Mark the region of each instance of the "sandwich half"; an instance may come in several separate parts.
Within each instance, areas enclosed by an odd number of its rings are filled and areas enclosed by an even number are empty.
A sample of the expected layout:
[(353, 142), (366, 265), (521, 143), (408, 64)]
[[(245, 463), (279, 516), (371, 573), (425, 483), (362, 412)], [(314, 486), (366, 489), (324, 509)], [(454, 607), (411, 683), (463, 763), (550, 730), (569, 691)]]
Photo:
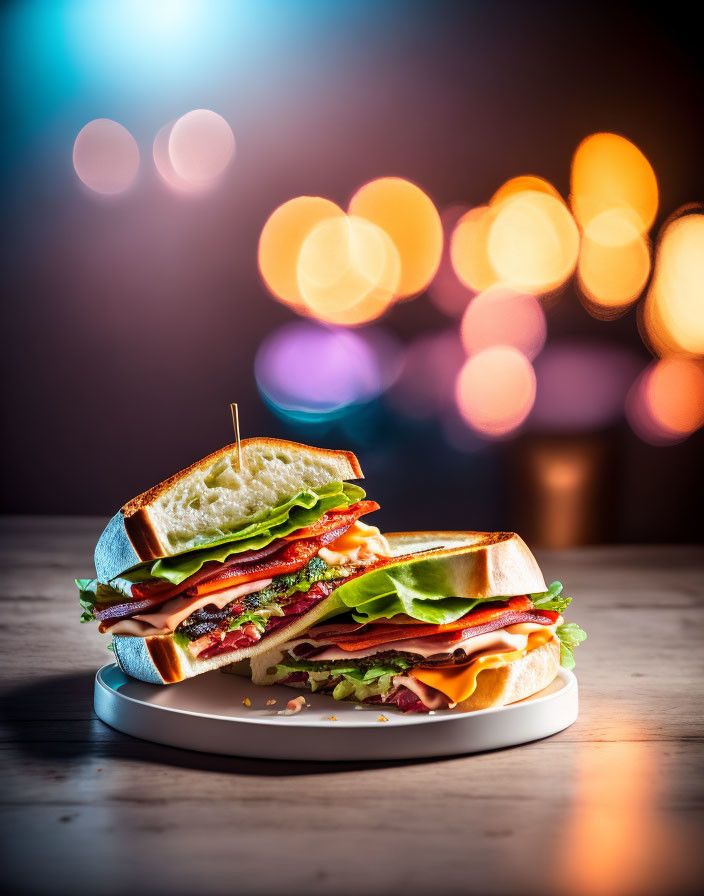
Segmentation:
[(130, 501), (113, 517), (99, 540), (95, 553), (96, 579), (77, 579), (84, 621), (98, 621), (100, 631), (111, 635), (116, 660), (127, 674), (150, 683), (172, 683), (239, 660), (291, 636), (296, 622), (330, 595), (334, 584), (386, 560), (390, 548), (378, 529), (360, 520), (379, 506), (348, 480), (363, 477), (358, 461), (351, 452), (318, 449), (286, 441), (259, 438), (241, 441), (241, 468), (236, 444), (225, 447)]
[(397, 708), (405, 713), (457, 708), (466, 712), (500, 706), (529, 697), (545, 688), (556, 677), (560, 664), (572, 668), (574, 647), (587, 637), (574, 623), (566, 624), (561, 615), (571, 600), (563, 596), (560, 582), (547, 588), (537, 563), (524, 542), (514, 533), (397, 533), (387, 536), (393, 560), (335, 585), (334, 591), (291, 630), (288, 637), (251, 658), (252, 681), (259, 685), (278, 684), (325, 693), (336, 699)]

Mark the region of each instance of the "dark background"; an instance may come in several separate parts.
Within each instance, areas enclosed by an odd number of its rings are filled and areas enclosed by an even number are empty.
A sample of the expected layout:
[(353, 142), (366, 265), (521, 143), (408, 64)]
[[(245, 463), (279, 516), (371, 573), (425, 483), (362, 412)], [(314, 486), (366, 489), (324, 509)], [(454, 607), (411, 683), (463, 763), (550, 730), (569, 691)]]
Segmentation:
[[(661, 190), (657, 226), (681, 205), (703, 198), (702, 166), (704, 139), (702, 50), (692, 5), (663, 4), (655, 14), (645, 4), (451, 3), (372, 2), (212, 4), (202, 34), (191, 35), (192, 45), (162, 46), (159, 30), (95, 20), (78, 34), (63, 4), (29, 2), (2, 6), (6, 136), (1, 177), (7, 230), (2, 242), (5, 319), (3, 330), (3, 495), (7, 513), (109, 515), (130, 497), (232, 439), (228, 402), (239, 401), (244, 435), (273, 435), (356, 450), (366, 474), (368, 493), (382, 503), (381, 525), (386, 528), (518, 528), (538, 542), (556, 543), (536, 522), (543, 504), (529, 461), (535, 451), (574, 445), (589, 458), (590, 471), (572, 541), (699, 541), (704, 533), (700, 503), (704, 434), (700, 431), (679, 445), (657, 448), (642, 443), (623, 421), (602, 432), (571, 435), (526, 431), (506, 444), (478, 443), (468, 453), (449, 446), (434, 422), (414, 423), (387, 407), (384, 398), (339, 422), (303, 428), (277, 418), (259, 397), (253, 373), (254, 354), (267, 332), (296, 316), (270, 298), (257, 272), (256, 251), (261, 227), (275, 206), (297, 194), (324, 195), (343, 205), (361, 183), (384, 174), (405, 177), (421, 185), (441, 209), (455, 202), (482, 203), (508, 176), (537, 173), (568, 195), (570, 158), (581, 139), (595, 131), (615, 131), (633, 141), (653, 164)], [(186, 201), (166, 191), (150, 163), (151, 140), (165, 122), (198, 107), (213, 108), (230, 121), (238, 151), (223, 187), (201, 202)], [(71, 160), (73, 140), (87, 120), (111, 117), (130, 128), (143, 154), (137, 187), (115, 201), (97, 201), (76, 179)], [(590, 318), (569, 287), (548, 316), (548, 340), (573, 338), (630, 347), (644, 363), (650, 358), (639, 337), (635, 309), (612, 323)], [(453, 326), (424, 296), (394, 308), (383, 323), (404, 342)]]

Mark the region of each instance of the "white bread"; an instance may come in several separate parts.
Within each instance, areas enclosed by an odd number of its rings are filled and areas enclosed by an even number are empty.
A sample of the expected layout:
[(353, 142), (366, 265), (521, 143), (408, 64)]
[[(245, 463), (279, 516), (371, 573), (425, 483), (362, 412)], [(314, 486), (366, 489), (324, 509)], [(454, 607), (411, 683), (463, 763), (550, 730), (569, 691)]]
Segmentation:
[[(549, 641), (520, 658), (497, 667), (483, 670), (478, 674), (476, 689), (470, 697), (456, 706), (456, 710), (466, 712), (503, 706), (525, 699), (540, 692), (553, 681), (560, 667), (560, 642), (555, 636)], [(251, 672), (253, 684), (268, 685), (275, 683), (275, 676), (268, 673), (267, 669), (280, 662), (284, 654), (278, 649), (251, 659)], [(306, 688), (298, 681), (294, 686), (300, 690)], [(237, 670), (229, 670), (239, 674)]]
[[(399, 564), (413, 563), (431, 558), (441, 564), (454, 597), (502, 597), (546, 591), (546, 586), (535, 558), (520, 537), (513, 533), (446, 532), (417, 532), (413, 533), (393, 533), (386, 536), (393, 555), (401, 557)], [(171, 634), (143, 638), (125, 635), (113, 636), (113, 645), (116, 658), (124, 672), (143, 681), (158, 684), (174, 683), (246, 658), (264, 654), (305, 631), (327, 614), (336, 599), (331, 595), (295, 622), (250, 647), (226, 653), (207, 659), (198, 659), (176, 643)], [(412, 551), (423, 552), (415, 556), (402, 557)]]
[(215, 541), (306, 487), (319, 487), (335, 481), (364, 478), (357, 459), (351, 452), (326, 450), (277, 439), (255, 438), (241, 441), (243, 470), (239, 470), (237, 445), (228, 445), (169, 478), (128, 502), (111, 520), (99, 540), (94, 554), (98, 580), (106, 583), (139, 563), (179, 554), (192, 548), (194, 537), (210, 536)]
[(473, 694), (466, 700), (458, 704), (457, 708), (462, 711), (473, 711), (511, 704), (536, 694), (552, 682), (557, 674), (560, 666), (560, 641), (554, 636), (551, 640), (518, 659), (495, 668), (481, 671), (477, 677), (477, 686)]

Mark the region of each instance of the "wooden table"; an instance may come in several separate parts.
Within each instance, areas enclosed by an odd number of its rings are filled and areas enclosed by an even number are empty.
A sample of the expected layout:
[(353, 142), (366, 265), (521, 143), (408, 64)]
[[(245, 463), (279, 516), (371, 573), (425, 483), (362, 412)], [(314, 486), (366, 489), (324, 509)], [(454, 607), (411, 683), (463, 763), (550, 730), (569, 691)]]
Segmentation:
[(92, 548), (104, 521), (78, 518), (5, 518), (2, 525), (2, 694), (3, 714), (2, 817), (6, 893), (331, 894), (650, 894), (695, 892), (701, 879), (704, 808), (702, 645), (704, 606), (704, 551), (693, 547), (619, 547), (544, 554), (540, 559), (548, 581), (560, 577), (574, 599), (572, 618), (589, 631), (589, 640), (577, 651), (582, 713), (571, 729), (544, 741), (481, 755), (440, 760), (397, 763), (308, 764), (231, 759), (175, 750), (132, 739), (102, 725), (92, 711), (93, 675), (111, 657), (95, 626), (81, 625), (72, 577), (91, 574)]

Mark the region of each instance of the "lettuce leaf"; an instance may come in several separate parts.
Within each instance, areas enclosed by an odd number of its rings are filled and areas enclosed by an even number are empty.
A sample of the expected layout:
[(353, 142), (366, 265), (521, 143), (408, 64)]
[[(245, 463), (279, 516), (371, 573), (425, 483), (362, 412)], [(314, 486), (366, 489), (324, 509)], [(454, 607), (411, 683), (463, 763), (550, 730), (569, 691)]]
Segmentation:
[(335, 482), (324, 486), (304, 490), (238, 531), (182, 554), (158, 560), (151, 567), (151, 575), (178, 584), (201, 569), (206, 562), (214, 560), (222, 563), (234, 554), (263, 548), (278, 538), (286, 536), (300, 528), (313, 525), (325, 513), (334, 508), (347, 507), (365, 498), (365, 492), (358, 486), (348, 483)]
[(497, 598), (465, 598), (452, 596), (452, 588), (442, 564), (431, 558), (370, 571), (362, 576), (343, 583), (334, 593), (338, 603), (328, 616), (348, 610), (353, 610), (353, 619), (361, 624), (401, 614), (406, 614), (420, 621), (433, 624), (446, 624), (461, 618), (479, 604)]
[(575, 623), (566, 623), (557, 627), (556, 634), (560, 641), (561, 647), (561, 665), (567, 669), (571, 669), (575, 667), (574, 653), (574, 649), (587, 638), (587, 634)]
[(553, 582), (549, 587), (548, 591), (529, 595), (534, 605), (537, 609), (556, 611), (562, 614), (572, 601), (572, 599), (562, 595), (563, 585), (559, 582)]
[(326, 682), (332, 677), (341, 679), (332, 691), (333, 698), (337, 700), (352, 698), (361, 702), (367, 697), (385, 694), (392, 686), (393, 677), (408, 668), (410, 664), (400, 657), (372, 665), (365, 669), (353, 663), (342, 663), (326, 668), (320, 663), (290, 660), (276, 666), (276, 681), (284, 678), (294, 671), (308, 671), (308, 683), (312, 691), (316, 691), (320, 685)]
[(75, 583), (79, 591), (79, 600), (82, 610), (80, 619), (82, 623), (96, 620), (95, 612), (125, 601), (125, 597), (122, 593), (100, 583), (94, 579), (76, 579)]

